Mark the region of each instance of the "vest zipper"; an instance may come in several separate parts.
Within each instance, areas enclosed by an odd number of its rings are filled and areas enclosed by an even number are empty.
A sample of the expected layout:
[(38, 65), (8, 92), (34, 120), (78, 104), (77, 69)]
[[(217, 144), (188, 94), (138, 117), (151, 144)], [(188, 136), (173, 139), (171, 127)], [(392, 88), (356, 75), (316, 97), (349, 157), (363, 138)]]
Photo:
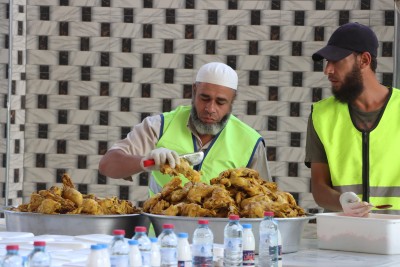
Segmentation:
[(362, 134), (362, 186), (363, 190), (362, 199), (364, 201), (369, 202), (370, 191), (369, 180), (369, 132), (363, 131)]

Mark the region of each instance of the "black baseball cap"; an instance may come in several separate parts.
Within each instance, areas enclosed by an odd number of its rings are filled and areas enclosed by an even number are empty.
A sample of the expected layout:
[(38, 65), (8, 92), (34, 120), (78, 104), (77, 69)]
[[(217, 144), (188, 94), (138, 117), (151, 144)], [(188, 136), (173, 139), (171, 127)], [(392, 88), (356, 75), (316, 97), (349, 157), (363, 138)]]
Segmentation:
[(312, 59), (315, 61), (319, 61), (325, 58), (329, 61), (338, 61), (350, 55), (351, 53), (356, 52), (362, 53), (363, 52), (369, 52), (372, 56), (377, 57), (378, 44), (378, 40), (374, 32), (368, 27), (364, 25), (354, 22), (356, 23), (348, 23), (341, 26), (334, 31), (327, 44), (327, 45), (312, 55)]

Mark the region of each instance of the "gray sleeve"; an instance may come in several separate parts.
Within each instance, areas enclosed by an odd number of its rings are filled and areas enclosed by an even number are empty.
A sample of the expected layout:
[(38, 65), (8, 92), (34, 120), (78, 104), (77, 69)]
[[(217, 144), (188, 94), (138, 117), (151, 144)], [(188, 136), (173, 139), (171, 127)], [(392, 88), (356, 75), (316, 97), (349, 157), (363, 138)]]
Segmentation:
[(113, 144), (110, 150), (115, 149), (119, 149), (130, 155), (135, 155), (146, 156), (155, 148), (157, 143), (159, 139), (159, 135), (161, 126), (161, 115), (156, 115), (154, 116), (150, 116), (146, 118), (140, 123), (134, 126), (125, 139), (120, 140)]
[(259, 172), (261, 178), (262, 178), (267, 181), (272, 181), (272, 179), (267, 160), (266, 149), (263, 142), (259, 142), (254, 155), (253, 158), (252, 162), (249, 167)]
[(311, 113), (308, 120), (307, 129), (306, 143), (305, 154), (305, 165), (310, 168), (312, 162), (317, 163), (328, 163), (327, 158), (324, 147), (319, 137), (314, 128), (312, 120), (312, 116)]

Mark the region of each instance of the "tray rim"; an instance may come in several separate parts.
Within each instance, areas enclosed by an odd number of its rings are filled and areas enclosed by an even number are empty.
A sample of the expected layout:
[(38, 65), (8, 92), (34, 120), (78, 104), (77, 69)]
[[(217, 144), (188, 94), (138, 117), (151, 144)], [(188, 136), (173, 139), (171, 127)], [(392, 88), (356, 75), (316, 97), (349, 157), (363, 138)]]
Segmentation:
[(31, 212), (27, 212), (15, 211), (9, 209), (11, 208), (3, 208), (2, 211), (6, 216), (10, 214), (24, 216), (37, 216), (44, 217), (49, 216), (53, 217), (55, 216), (59, 217), (60, 216), (65, 217), (69, 217), (90, 218), (113, 218), (128, 217), (132, 217), (140, 215), (142, 215), (142, 213), (127, 214), (121, 214), (101, 215), (80, 214), (48, 214)]

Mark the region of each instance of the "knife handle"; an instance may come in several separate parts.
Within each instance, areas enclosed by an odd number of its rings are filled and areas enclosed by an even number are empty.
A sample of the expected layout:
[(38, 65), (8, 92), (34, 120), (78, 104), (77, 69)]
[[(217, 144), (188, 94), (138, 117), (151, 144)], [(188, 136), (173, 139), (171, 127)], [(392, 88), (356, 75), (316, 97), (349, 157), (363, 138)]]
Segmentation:
[(148, 159), (143, 161), (143, 166), (146, 167), (155, 165), (155, 161), (152, 159)]

